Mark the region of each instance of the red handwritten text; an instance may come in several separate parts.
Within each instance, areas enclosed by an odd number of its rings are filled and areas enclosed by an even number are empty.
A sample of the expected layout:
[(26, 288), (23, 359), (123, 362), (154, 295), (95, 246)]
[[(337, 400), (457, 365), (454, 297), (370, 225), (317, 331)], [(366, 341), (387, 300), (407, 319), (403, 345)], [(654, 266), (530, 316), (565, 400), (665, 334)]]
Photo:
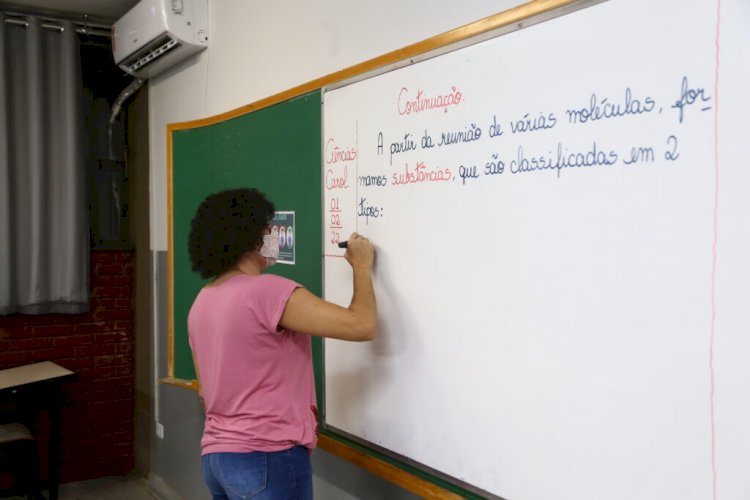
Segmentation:
[(398, 111), (400, 115), (408, 115), (436, 109), (442, 109), (446, 114), (450, 106), (457, 106), (462, 102), (463, 96), (461, 92), (457, 90), (453, 85), (450, 92), (446, 94), (435, 96), (429, 96), (421, 89), (416, 92), (416, 95), (410, 95), (408, 88), (404, 87), (400, 90), (398, 100)]
[(347, 149), (343, 149), (338, 146), (333, 138), (331, 138), (326, 142), (325, 153), (325, 163), (330, 164), (356, 160), (357, 156), (356, 148), (352, 147)]
[(412, 184), (426, 182), (451, 181), (453, 178), (450, 168), (434, 169), (435, 170), (428, 169), (424, 162), (418, 162), (416, 166), (413, 170), (409, 170), (409, 165), (405, 163), (405, 168), (403, 173), (394, 173), (392, 177), (392, 184), (397, 185)]
[(326, 190), (341, 189), (348, 188), (348, 172), (346, 167), (344, 167), (343, 171), (340, 175), (334, 174), (333, 170), (329, 169), (326, 171), (325, 180)]

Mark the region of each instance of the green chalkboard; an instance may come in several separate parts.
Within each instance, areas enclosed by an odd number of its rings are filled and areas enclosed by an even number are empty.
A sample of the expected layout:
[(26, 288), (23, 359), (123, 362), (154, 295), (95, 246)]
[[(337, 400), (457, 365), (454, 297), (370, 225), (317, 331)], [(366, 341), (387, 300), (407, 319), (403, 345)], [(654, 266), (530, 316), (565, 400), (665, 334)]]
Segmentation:
[[(269, 271), (295, 280), (317, 295), (321, 295), (322, 265), (321, 261), (322, 237), (320, 227), (321, 213), (321, 98), (319, 90), (253, 112), (211, 123), (180, 124), (180, 128), (170, 129), (171, 147), (171, 177), (170, 212), (172, 224), (170, 248), (171, 266), (172, 319), (171, 324), (170, 377), (188, 383), (196, 378), (187, 336), (187, 317), (192, 301), (205, 282), (198, 274), (191, 271), (187, 243), (191, 220), (200, 202), (209, 194), (228, 188), (255, 187), (262, 191), (274, 202), (277, 211), (294, 211), (296, 228), (296, 253), (294, 265), (274, 265)], [(320, 341), (316, 341), (314, 348), (319, 359)]]

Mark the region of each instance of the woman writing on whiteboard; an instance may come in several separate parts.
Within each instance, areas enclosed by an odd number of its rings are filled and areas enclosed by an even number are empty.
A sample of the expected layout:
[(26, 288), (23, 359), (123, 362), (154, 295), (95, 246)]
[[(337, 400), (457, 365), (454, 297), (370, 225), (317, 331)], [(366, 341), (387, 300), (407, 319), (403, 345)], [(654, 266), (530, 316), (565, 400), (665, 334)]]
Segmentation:
[(311, 351), (311, 335), (354, 341), (372, 340), (376, 333), (376, 306), (371, 276), (375, 248), (367, 239), (355, 233), (350, 238), (345, 256), (353, 271), (353, 297), (348, 308), (322, 300), (292, 280), (262, 272), (278, 258), (279, 247), (278, 236), (271, 234), (269, 224), (274, 214), (274, 205), (256, 189), (233, 189), (210, 195), (200, 205), (192, 221), (189, 237), (189, 252), (192, 268), (204, 278), (213, 278), (198, 294), (188, 315), (188, 335), (206, 414), (204, 433), (201, 441), (203, 477), (214, 499), (241, 499), (312, 498), (310, 451), (316, 444), (317, 413)]

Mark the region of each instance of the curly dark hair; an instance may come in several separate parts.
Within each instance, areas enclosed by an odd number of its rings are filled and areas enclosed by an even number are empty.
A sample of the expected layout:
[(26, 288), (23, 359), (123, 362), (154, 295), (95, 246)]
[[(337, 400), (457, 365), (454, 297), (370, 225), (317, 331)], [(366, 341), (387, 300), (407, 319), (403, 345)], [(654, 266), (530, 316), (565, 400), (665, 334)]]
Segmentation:
[(241, 188), (222, 191), (209, 195), (199, 206), (191, 222), (191, 228), (188, 239), (189, 253), (192, 270), (199, 273), (203, 279), (222, 274), (237, 264), (243, 254), (257, 249), (263, 239), (264, 227), (268, 225), (274, 213), (274, 205), (263, 193), (253, 188)]

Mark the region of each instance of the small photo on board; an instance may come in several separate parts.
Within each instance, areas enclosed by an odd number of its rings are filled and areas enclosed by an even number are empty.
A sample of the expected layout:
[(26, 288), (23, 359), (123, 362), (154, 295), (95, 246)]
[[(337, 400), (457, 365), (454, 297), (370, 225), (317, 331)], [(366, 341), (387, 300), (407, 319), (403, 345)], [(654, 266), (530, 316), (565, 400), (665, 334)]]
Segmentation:
[(279, 239), (279, 245), (280, 249), (278, 263), (291, 265), (295, 264), (295, 250), (296, 246), (295, 229), (295, 212), (291, 211), (280, 211), (275, 213), (270, 223), (272, 229), (272, 233), (277, 235)]

